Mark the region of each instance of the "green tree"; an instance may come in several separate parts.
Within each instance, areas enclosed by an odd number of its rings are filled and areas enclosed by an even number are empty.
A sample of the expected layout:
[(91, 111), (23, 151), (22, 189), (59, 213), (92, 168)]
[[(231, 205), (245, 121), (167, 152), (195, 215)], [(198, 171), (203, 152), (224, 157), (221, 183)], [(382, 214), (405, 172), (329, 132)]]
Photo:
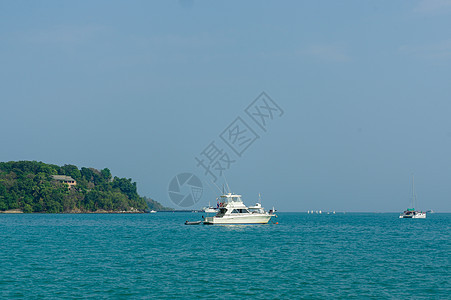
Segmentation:
[(33, 209), (31, 205), (27, 204), (25, 204), (23, 208), (23, 212), (25, 213), (29, 213), (33, 212)]
[(102, 176), (107, 182), (111, 181), (112, 176), (110, 170), (107, 168), (103, 168), (105, 169), (101, 170), (101, 174)]
[(64, 165), (61, 169), (62, 174), (61, 175), (71, 176), (72, 178), (76, 180), (80, 180), (82, 176), (80, 171), (76, 166), (72, 165), (68, 164), (70, 165)]
[(93, 173), (92, 169), (83, 167), (81, 169), (81, 176), (89, 182), (91, 182), (93, 179)]
[(132, 182), (131, 178), (127, 179), (126, 178), (122, 178), (114, 177), (113, 184), (113, 188), (117, 188), (118, 189), (122, 192), (127, 195), (129, 199), (134, 199), (138, 197), (137, 191), (136, 182)]
[[(19, 208), (26, 212), (46, 212), (50, 213), (69, 212), (78, 209), (82, 211), (95, 211), (99, 209), (120, 211), (133, 209), (146, 210), (147, 206), (145, 199), (138, 195), (136, 183), (130, 179), (114, 177), (111, 181), (112, 175), (109, 169), (105, 168), (101, 171), (91, 168), (82, 167), (80, 171), (76, 166), (67, 164), (61, 167), (34, 161), (20, 161), (16, 162), (0, 162), (0, 210), (14, 209)], [(68, 189), (66, 184), (53, 180), (51, 176), (57, 174), (70, 176), (77, 180), (76, 188)]]

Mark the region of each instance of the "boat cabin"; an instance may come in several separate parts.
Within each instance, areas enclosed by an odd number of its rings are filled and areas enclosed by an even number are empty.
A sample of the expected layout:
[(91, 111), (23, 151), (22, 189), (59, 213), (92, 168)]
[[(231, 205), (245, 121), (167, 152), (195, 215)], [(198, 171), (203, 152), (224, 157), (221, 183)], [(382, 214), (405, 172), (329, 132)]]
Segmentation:
[(249, 214), (250, 212), (241, 199), (241, 195), (239, 195), (228, 193), (229, 194), (222, 195), (218, 201), (219, 210), (216, 217), (220, 217), (225, 215), (225, 214), (229, 215), (230, 214)]
[(228, 193), (229, 194), (221, 195), (219, 200), (218, 201), (220, 207), (224, 207), (228, 205), (226, 204), (237, 204), (242, 203), (240, 204), (244, 205), (242, 200), (241, 199), (241, 195), (239, 195)]

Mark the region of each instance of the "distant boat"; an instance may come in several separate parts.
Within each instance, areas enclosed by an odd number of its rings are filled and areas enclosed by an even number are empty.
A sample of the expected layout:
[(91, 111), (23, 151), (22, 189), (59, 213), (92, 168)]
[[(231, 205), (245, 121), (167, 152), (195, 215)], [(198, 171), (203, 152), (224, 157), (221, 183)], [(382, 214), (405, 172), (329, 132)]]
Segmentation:
[(151, 209), (150, 213), (156, 213), (158, 211), (152, 210)]
[(202, 210), (206, 213), (217, 213), (218, 209), (214, 207), (211, 206), (209, 201), (209, 205), (208, 207), (204, 207)]
[(419, 211), (415, 210), (415, 202), (416, 198), (414, 186), (414, 176), (412, 176), (412, 208), (409, 208), (402, 213), (400, 214), (399, 218), (419, 218), (423, 219), (426, 218), (426, 212)]
[(202, 221), (187, 221), (186, 220), (185, 225), (197, 225), (201, 224)]
[[(253, 213), (257, 213), (264, 214), (265, 212), (265, 211), (261, 204), (261, 196), (259, 192), (259, 199), (257, 203), (253, 206), (249, 206), (248, 208), (249, 212)], [(270, 210), (269, 214), (271, 214), (275, 213), (275, 211), (274, 206), (272, 210)]]

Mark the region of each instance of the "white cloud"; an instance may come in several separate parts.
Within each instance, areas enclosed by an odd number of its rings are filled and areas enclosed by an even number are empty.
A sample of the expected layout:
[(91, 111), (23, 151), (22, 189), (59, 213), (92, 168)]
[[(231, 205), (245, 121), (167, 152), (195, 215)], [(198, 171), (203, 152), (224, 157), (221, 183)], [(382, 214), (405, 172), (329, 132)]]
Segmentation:
[(412, 56), (419, 58), (428, 59), (437, 59), (441, 60), (446, 59), (451, 59), (451, 40), (445, 40), (434, 44), (424, 45), (404, 45), (399, 48), (399, 52), (402, 54)]
[(413, 8), (414, 12), (425, 14), (431, 14), (446, 13), (451, 12), (451, 0), (422, 0), (418, 2), (418, 4)]

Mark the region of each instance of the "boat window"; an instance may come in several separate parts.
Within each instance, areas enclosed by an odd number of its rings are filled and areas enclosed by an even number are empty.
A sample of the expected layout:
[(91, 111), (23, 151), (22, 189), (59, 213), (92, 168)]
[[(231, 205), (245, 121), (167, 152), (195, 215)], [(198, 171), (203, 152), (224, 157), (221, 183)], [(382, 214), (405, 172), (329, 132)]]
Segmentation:
[(239, 209), (239, 212), (242, 213), (248, 213), (250, 212), (246, 209)]
[(235, 209), (230, 213), (238, 213), (240, 212), (236, 209)]

